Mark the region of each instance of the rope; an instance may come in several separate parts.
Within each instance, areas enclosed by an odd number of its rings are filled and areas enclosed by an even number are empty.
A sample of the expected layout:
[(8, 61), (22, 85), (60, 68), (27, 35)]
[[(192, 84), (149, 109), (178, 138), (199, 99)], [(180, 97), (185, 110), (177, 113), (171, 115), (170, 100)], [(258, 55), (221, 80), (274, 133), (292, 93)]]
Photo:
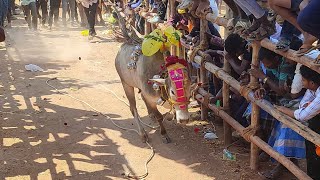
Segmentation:
[(253, 90), (257, 89), (261, 87), (259, 83), (260, 82), (250, 82), (248, 86), (249, 88)]
[(192, 50), (191, 51), (191, 55), (190, 53), (189, 59), (192, 63), (193, 62), (195, 57), (196, 56), (198, 51), (202, 49), (202, 48), (200, 45), (196, 47)]
[[(121, 126), (114, 122), (114, 120), (109, 116), (99, 111), (91, 105), (88, 103), (64, 92), (60, 91), (55, 87), (52, 85), (48, 83), (53, 80), (58, 80), (58, 78), (56, 77), (54, 78), (48, 79), (46, 82), (47, 85), (53, 89), (59, 94), (61, 94), (69, 97), (86, 105), (92, 109), (95, 112), (103, 116), (107, 119), (111, 121), (114, 125), (120, 129), (127, 131), (132, 131), (138, 134), (139, 136), (139, 132), (135, 129), (126, 128)], [(129, 177), (127, 178), (142, 179), (148, 176), (149, 172), (147, 167), (149, 162), (151, 161), (155, 154), (154, 148), (149, 143), (147, 138), (146, 143), (151, 151), (150, 155), (146, 162), (145, 163), (145, 173), (142, 175), (137, 176), (131, 175), (130, 176), (131, 172), (125, 176)], [(113, 91), (109, 90), (107, 90), (117, 97), (117, 99), (118, 99), (128, 105), (125, 101), (121, 100), (120, 99)]]
[(239, 92), (241, 95), (242, 96), (246, 98), (246, 100), (250, 100), (248, 98), (248, 94), (250, 93), (251, 89), (247, 86), (240, 86), (240, 88)]
[(219, 69), (213, 73), (216, 77), (219, 77), (218, 73), (221, 71), (226, 72), (224, 70), (220, 68), (221, 69)]
[(247, 128), (243, 129), (243, 132), (242, 130), (241, 134), (246, 141), (251, 142), (250, 137), (255, 135), (256, 133), (260, 128), (261, 127), (256, 127), (248, 126)]

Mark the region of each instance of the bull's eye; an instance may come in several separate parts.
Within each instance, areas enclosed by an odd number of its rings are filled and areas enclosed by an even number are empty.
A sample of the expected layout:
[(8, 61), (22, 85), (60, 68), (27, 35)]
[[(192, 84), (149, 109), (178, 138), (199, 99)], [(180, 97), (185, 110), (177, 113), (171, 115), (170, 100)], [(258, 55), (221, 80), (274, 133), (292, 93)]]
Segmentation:
[(175, 94), (175, 93), (172, 89), (171, 92), (174, 96)]

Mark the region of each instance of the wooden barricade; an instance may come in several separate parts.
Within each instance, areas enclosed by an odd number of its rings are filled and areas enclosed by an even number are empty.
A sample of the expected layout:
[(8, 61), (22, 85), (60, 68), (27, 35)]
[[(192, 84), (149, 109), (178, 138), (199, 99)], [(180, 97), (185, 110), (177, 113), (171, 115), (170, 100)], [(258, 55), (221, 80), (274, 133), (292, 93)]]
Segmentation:
[[(209, 62), (205, 62), (202, 56), (204, 53), (201, 49), (192, 61), (200, 65), (201, 65), (200, 72), (198, 79), (205, 84), (208, 82), (207, 72), (214, 73), (216, 77), (223, 81), (223, 107), (221, 108), (209, 103), (203, 98), (207, 97), (208, 92), (202, 88), (199, 89), (196, 99), (201, 102), (201, 119), (207, 119), (208, 111), (207, 107), (212, 110), (215, 114), (224, 120), (224, 140), (225, 144), (230, 144), (232, 128), (239, 132), (245, 139), (251, 142), (250, 167), (255, 170), (258, 168), (258, 156), (259, 148), (266, 152), (272, 157), (283, 165), (297, 177), (306, 180), (311, 179), (306, 173), (299, 168), (287, 158), (274, 150), (265, 142), (253, 133), (244, 133), (245, 128), (229, 115), (229, 97), (230, 87), (231, 87), (238, 91), (244, 97), (252, 103), (252, 107), (251, 124), (249, 128), (256, 129), (259, 127), (259, 117), (260, 109), (262, 109), (293, 130), (311, 142), (319, 146), (320, 146), (320, 135), (313, 131), (309, 128), (296, 120), (276, 110), (271, 103), (265, 100), (255, 100), (253, 91), (247, 87), (240, 86), (240, 84), (237, 80), (230, 76), (230, 66), (226, 59), (224, 59), (224, 67), (220, 68)], [(268, 40), (267, 38), (259, 42), (253, 42), (252, 45), (253, 50), (252, 63), (253, 66), (259, 66), (258, 54), (260, 47), (264, 47), (298, 63), (300, 63), (320, 73), (320, 66), (315, 66), (312, 59), (306, 56), (300, 57), (295, 57), (293, 49), (286, 52), (275, 51), (275, 44)], [(207, 29), (207, 21), (210, 21), (226, 28), (228, 20), (220, 17), (214, 18), (214, 15), (210, 13), (206, 15), (206, 19), (201, 19), (200, 32), (200, 39), (201, 43), (206, 43), (207, 39), (204, 34)], [(174, 0), (169, 0), (169, 15), (172, 16), (175, 10), (174, 5)], [(251, 77), (249, 82), (253, 84), (258, 82), (258, 78)], [(164, 28), (166, 24), (158, 23), (156, 27)], [(140, 12), (141, 17), (146, 17), (146, 12)], [(174, 56), (176, 51), (172, 47), (171, 51)]]

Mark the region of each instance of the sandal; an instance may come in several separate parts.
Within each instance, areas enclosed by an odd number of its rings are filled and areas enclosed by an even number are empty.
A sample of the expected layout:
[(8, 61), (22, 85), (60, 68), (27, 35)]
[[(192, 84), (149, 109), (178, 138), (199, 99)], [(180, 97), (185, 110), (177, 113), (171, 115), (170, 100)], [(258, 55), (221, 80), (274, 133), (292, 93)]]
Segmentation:
[(228, 31), (233, 32), (236, 24), (237, 20), (236, 18), (232, 18), (228, 20), (226, 28)]
[(266, 162), (270, 160), (270, 155), (264, 152), (263, 152), (259, 155), (258, 160), (259, 158), (259, 162)]
[(273, 180), (278, 179), (281, 175), (286, 169), (283, 165), (280, 164), (278, 165), (273, 169), (270, 171), (265, 172), (261, 173), (257, 173), (266, 179)]
[(300, 57), (312, 51), (312, 50), (316, 50), (316, 49), (320, 48), (320, 44), (318, 44), (315, 46), (303, 44), (299, 49), (299, 50), (295, 52), (295, 55), (299, 57)]
[(240, 35), (241, 36), (243, 31), (247, 30), (247, 28), (248, 30), (251, 24), (248, 20), (239, 20), (236, 24), (234, 28), (234, 33), (236, 33)]
[(313, 65), (318, 66), (320, 66), (320, 54), (319, 54), (315, 61), (314, 60)]
[(268, 11), (268, 14), (267, 19), (271, 22), (275, 21), (277, 17), (277, 15), (275, 11), (271, 9)]
[(290, 48), (291, 41), (285, 38), (280, 38), (280, 39), (276, 45), (276, 50), (282, 51), (285, 52), (289, 50)]
[(274, 25), (273, 27), (267, 26), (260, 26), (258, 29), (250, 34), (249, 35), (247, 38), (249, 41), (255, 41), (253, 40), (259, 41), (263, 39), (268, 37), (276, 32)]

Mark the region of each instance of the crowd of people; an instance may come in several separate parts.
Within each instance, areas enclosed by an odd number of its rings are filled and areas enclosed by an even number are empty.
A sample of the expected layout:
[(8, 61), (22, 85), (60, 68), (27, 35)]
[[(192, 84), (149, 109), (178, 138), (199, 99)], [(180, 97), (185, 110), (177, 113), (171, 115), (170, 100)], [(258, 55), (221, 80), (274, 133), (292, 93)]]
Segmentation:
[[(106, 5), (104, 4), (102, 0), (20, 0), (20, 8), (23, 12), (26, 21), (30, 30), (37, 31), (40, 24), (43, 28), (47, 28), (51, 29), (54, 27), (61, 27), (59, 20), (60, 8), (62, 11), (62, 26), (67, 27), (69, 23), (74, 27), (80, 26), (89, 28), (89, 36), (96, 36), (95, 25), (97, 22), (101, 25), (105, 25), (102, 15), (102, 8), (107, 9)], [(17, 15), (16, 8), (15, 0), (0, 0), (0, 27), (5, 27), (10, 28), (12, 20), (17, 18), (13, 15)], [(8, 22), (5, 26), (5, 19)], [(67, 19), (67, 15), (70, 17)]]
[[(208, 21), (209, 33), (209, 49), (205, 52), (212, 57), (212, 62), (219, 67), (223, 66), (223, 56), (231, 64), (231, 76), (239, 80), (242, 86), (248, 85), (250, 75), (259, 79), (259, 83), (253, 87), (256, 99), (265, 99), (271, 102), (277, 110), (305, 124), (314, 131), (320, 134), (320, 74), (306, 66), (281, 56), (270, 50), (262, 47), (259, 51), (258, 58), (261, 64), (256, 67), (251, 65), (252, 55), (251, 41), (268, 38), (277, 45), (274, 50), (283, 51), (294, 50), (297, 57), (308, 56), (314, 60), (313, 66), (317, 66), (320, 60), (319, 50), (320, 24), (320, 0), (263, 0), (259, 1), (253, 0), (234, 0), (227, 3), (231, 7), (233, 14), (238, 15), (228, 22), (228, 29), (232, 32), (225, 38), (223, 47), (217, 44), (215, 39), (220, 38), (219, 27)], [(261, 127), (259, 133), (264, 141), (279, 153), (289, 158), (295, 163), (300, 159), (307, 159), (307, 175), (316, 180), (320, 180), (320, 160), (319, 147), (305, 139), (297, 133), (261, 109), (260, 118)], [(167, 0), (149, 0), (149, 10), (142, 0), (130, 0), (127, 5), (120, 1), (120, 6), (124, 7), (126, 13), (133, 19), (135, 28), (144, 35), (146, 21), (152, 24), (166, 21), (178, 29), (186, 33), (181, 39), (184, 43), (194, 47), (199, 45), (200, 20), (187, 9), (177, 9), (173, 17), (167, 14)], [(60, 0), (20, 0), (29, 28), (37, 29), (38, 19), (41, 19), (42, 26), (48, 23), (49, 27), (58, 26), (59, 8), (61, 4)], [(81, 26), (88, 24), (91, 37), (96, 34), (94, 27), (99, 6), (101, 12), (101, 0), (62, 0), (62, 25), (67, 26), (66, 14), (70, 14), (70, 25), (75, 25), (78, 20), (78, 9), (81, 19)], [(240, 93), (231, 88), (230, 103), (233, 118), (246, 127), (250, 125), (251, 105)], [(222, 99), (222, 82), (210, 74), (209, 90), (215, 97), (209, 100), (212, 104)], [(14, 12), (14, 4), (4, 0), (0, 0), (5, 6), (8, 12), (0, 14), (0, 28), (3, 24), (5, 17), (10, 22)], [(264, 177), (268, 179), (274, 179), (279, 177), (286, 168), (279, 163), (274, 169), (263, 173)], [(218, 16), (220, 0), (210, 0), (210, 8), (214, 15)], [(261, 153), (259, 159), (263, 161), (271, 159), (266, 153)], [(141, 10), (146, 11), (147, 15), (146, 19), (139, 14)], [(4, 38), (0, 30), (0, 41)], [(42, 11), (41, 17), (38, 11), (40, 7)], [(49, 13), (46, 11), (49, 6)], [(103, 21), (101, 16), (99, 21)], [(156, 28), (153, 24), (152, 28)]]
[[(212, 57), (212, 62), (218, 66), (223, 68), (223, 55), (231, 65), (231, 75), (240, 81), (241, 85), (248, 85), (250, 75), (259, 79), (259, 83), (253, 88), (256, 99), (265, 99), (272, 103), (276, 109), (306, 125), (315, 132), (320, 133), (320, 74), (312, 69), (281, 56), (270, 50), (262, 47), (259, 52), (260, 67), (251, 66), (252, 54), (251, 41), (268, 38), (277, 45), (274, 50), (283, 51), (294, 50), (297, 57), (308, 56), (314, 60), (314, 66), (318, 65), (320, 57), (318, 41), (320, 37), (320, 21), (316, 19), (320, 17), (320, 6), (318, 0), (270, 0), (266, 1), (246, 0), (233, 0), (236, 9), (233, 13), (239, 15), (228, 22), (228, 29), (232, 31), (224, 40), (225, 55), (222, 48), (214, 40), (220, 37), (219, 28), (214, 24), (208, 21), (209, 33), (209, 49), (205, 52)], [(263, 140), (279, 153), (289, 158), (296, 164), (298, 159), (307, 159), (307, 175), (316, 180), (320, 180), (320, 156), (318, 147), (261, 109), (260, 118), (261, 127), (259, 133)], [(199, 43), (200, 20), (187, 9), (177, 9), (175, 16), (161, 16), (163, 10), (161, 4), (165, 2), (156, 0), (150, 4), (152, 8), (148, 13), (147, 21), (151, 23), (166, 21), (170, 23), (177, 29), (184, 31), (186, 35), (182, 37), (183, 44), (187, 44), (196, 47)], [(231, 88), (230, 101), (232, 116), (245, 127), (250, 126), (251, 110), (251, 104), (235, 90)], [(210, 100), (214, 105), (218, 100), (222, 101), (222, 83), (209, 73), (210, 80), (209, 85), (209, 91), (216, 96)], [(284, 166), (279, 163), (272, 169), (261, 174), (269, 180), (279, 178), (285, 170)], [(139, 14), (135, 13), (137, 30), (144, 34), (144, 20)], [(210, 8), (215, 16), (217, 14), (220, 1), (210, 0)], [(140, 1), (132, 1), (128, 5), (131, 10), (138, 11)], [(271, 158), (265, 153), (261, 153), (259, 160), (265, 161)], [(199, 68), (195, 63), (193, 68)]]

